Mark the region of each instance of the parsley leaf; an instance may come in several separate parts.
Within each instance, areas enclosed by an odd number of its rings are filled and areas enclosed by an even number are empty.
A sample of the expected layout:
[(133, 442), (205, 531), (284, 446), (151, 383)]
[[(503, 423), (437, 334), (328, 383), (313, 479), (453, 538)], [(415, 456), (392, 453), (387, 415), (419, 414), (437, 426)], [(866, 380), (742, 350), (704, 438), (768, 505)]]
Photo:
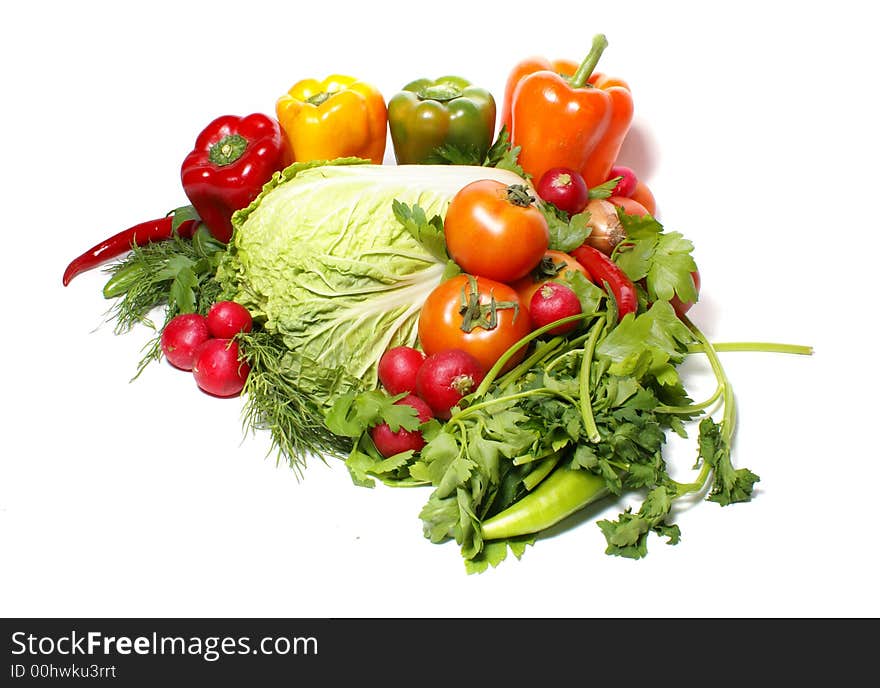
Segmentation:
[(720, 426), (709, 416), (700, 421), (698, 444), (700, 457), (714, 469), (712, 487), (707, 499), (725, 506), (739, 502), (751, 501), (754, 485), (761, 478), (746, 468), (734, 469), (730, 456), (731, 451), (729, 443), (723, 437)]
[(631, 508), (627, 508), (616, 521), (604, 520), (597, 522), (607, 542), (606, 553), (627, 558), (638, 559), (647, 555), (647, 535), (652, 532), (668, 538), (667, 544), (676, 545), (680, 540), (680, 529), (675, 525), (666, 524), (665, 520), (668, 515), (676, 495), (674, 489), (663, 485), (650, 490), (638, 512), (633, 514)]
[(549, 235), (548, 249), (558, 250), (567, 253), (581, 245), (589, 235), (590, 229), (588, 225), (590, 218), (590, 213), (586, 211), (570, 216), (551, 203), (541, 202), (536, 205), (542, 213), (548, 225)]
[(520, 147), (511, 145), (510, 137), (506, 126), (503, 125), (495, 141), (489, 150), (483, 163), (484, 166), (494, 167), (507, 170), (515, 173), (525, 179), (529, 179), (529, 176), (518, 163), (518, 156), (520, 151)]
[(428, 219), (424, 210), (419, 205), (415, 204), (411, 207), (395, 199), (392, 204), (393, 212), (396, 218), (416, 241), (420, 243), (431, 255), (441, 261), (450, 261), (446, 246), (443, 228), (443, 220), (438, 214)]
[(392, 431), (396, 432), (400, 429), (415, 430), (420, 424), (416, 409), (408, 404), (396, 404), (395, 402), (405, 397), (406, 393), (390, 396), (381, 390), (370, 390), (358, 393), (351, 392), (339, 397), (328, 412), (325, 421), (327, 426), (334, 434), (345, 437), (358, 438), (370, 428), (382, 422), (387, 422)]
[(619, 246), (614, 260), (634, 283), (644, 278), (647, 288), (647, 293), (649, 301), (670, 300), (676, 294), (683, 303), (697, 300), (697, 293), (691, 273), (698, 269), (692, 256), (693, 244), (678, 232), (664, 232), (663, 226), (654, 217), (627, 214), (623, 209), (617, 210), (628, 239)]

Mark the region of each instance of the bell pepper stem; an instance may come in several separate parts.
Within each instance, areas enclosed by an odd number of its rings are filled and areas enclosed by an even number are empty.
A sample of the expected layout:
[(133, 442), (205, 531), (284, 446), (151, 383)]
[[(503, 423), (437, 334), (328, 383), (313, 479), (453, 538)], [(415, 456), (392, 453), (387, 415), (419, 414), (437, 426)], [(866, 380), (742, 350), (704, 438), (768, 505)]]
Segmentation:
[(248, 143), (246, 139), (240, 135), (234, 134), (225, 136), (209, 148), (209, 160), (214, 164), (221, 167), (236, 162), (244, 153), (247, 147)]
[(604, 34), (597, 34), (593, 39), (591, 49), (587, 56), (574, 74), (570, 77), (569, 82), (573, 88), (582, 88), (586, 86), (589, 79), (595, 69), (602, 54), (609, 44)]
[(434, 100), (444, 103), (459, 98), (463, 95), (463, 90), (454, 84), (444, 83), (439, 84), (433, 84), (420, 89), (417, 93), (419, 100)]

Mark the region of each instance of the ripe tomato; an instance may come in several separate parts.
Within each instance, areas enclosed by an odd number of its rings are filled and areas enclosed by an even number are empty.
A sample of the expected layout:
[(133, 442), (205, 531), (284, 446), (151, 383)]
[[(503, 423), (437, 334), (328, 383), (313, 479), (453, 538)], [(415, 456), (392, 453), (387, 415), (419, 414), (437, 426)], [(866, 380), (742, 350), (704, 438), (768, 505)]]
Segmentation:
[(548, 280), (562, 277), (568, 270), (575, 270), (583, 274), (592, 281), (591, 277), (587, 269), (576, 260), (573, 256), (557, 250), (549, 249), (545, 253), (541, 263), (534, 270), (510, 285), (517, 291), (522, 303), (528, 308), (534, 293)]
[(650, 215), (655, 216), (656, 214), (656, 200), (651, 190), (641, 179), (637, 184), (635, 189), (630, 195), (631, 198), (645, 208)]
[(454, 196), (449, 205), (444, 223), (444, 232), (448, 251), (452, 259), (467, 273), (504, 282), (511, 282), (525, 275), (537, 265), (549, 245), (549, 232), (547, 223), (537, 206), (529, 188), (523, 185), (508, 185), (496, 180), (485, 179), (469, 183)]
[[(506, 350), (532, 330), (531, 322), (526, 308), (513, 288), (500, 282), (483, 277), (461, 274), (443, 282), (430, 293), (421, 310), (418, 331), (421, 347), (428, 356), (449, 349), (460, 349), (474, 356), (487, 372)], [(505, 371), (525, 358), (527, 347), (522, 347), (504, 364)], [(495, 323), (491, 322), (491, 303), (495, 301)]]
[(647, 209), (639, 202), (632, 198), (623, 196), (612, 196), (606, 199), (614, 205), (623, 209), (628, 215), (645, 215), (649, 214)]

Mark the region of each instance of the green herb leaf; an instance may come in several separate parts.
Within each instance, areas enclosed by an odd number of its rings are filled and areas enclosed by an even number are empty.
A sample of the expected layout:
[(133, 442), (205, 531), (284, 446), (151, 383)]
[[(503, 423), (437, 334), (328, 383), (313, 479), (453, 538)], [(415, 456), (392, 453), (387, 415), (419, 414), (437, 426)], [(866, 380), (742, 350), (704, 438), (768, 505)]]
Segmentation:
[(671, 300), (675, 294), (684, 302), (694, 302), (698, 297), (691, 273), (698, 269), (692, 256), (693, 244), (678, 232), (665, 232), (663, 227), (654, 217), (627, 214), (623, 209), (618, 209), (618, 214), (627, 236), (627, 241), (621, 243), (615, 256), (615, 261), (633, 282), (644, 279), (647, 286), (647, 296), (650, 301)]
[(392, 431), (396, 432), (401, 428), (408, 430), (416, 430), (420, 424), (416, 409), (408, 404), (396, 404), (395, 402), (405, 397), (406, 393), (391, 396), (380, 390), (369, 390), (361, 393), (347, 393), (336, 399), (326, 416), (327, 427), (335, 434), (346, 437), (357, 438), (372, 427), (382, 422), (386, 422)]
[(415, 240), (419, 242), (431, 255), (441, 261), (448, 261), (450, 258), (447, 251), (443, 226), (443, 220), (439, 215), (435, 215), (428, 219), (423, 209), (417, 203), (410, 207), (394, 198), (392, 203), (394, 215)]
[[(670, 373), (667, 364), (682, 362), (689, 345), (696, 342), (695, 337), (666, 301), (655, 302), (646, 313), (627, 315), (597, 346), (596, 353), (598, 357), (607, 359), (612, 363), (608, 371), (615, 375), (630, 376), (640, 379), (649, 372), (656, 375), (663, 371)], [(678, 380), (677, 374), (672, 369), (671, 374)]]
[(603, 183), (589, 189), (588, 194), (590, 199), (606, 199), (610, 197), (613, 191), (622, 178), (622, 175), (614, 178), (610, 179)]
[(175, 275), (172, 281), (169, 292), (169, 302), (175, 305), (178, 313), (190, 313), (196, 311), (196, 297), (194, 288), (197, 283), (196, 273), (188, 266), (179, 269)]
[(543, 202), (536, 205), (541, 211), (548, 225), (549, 237), (548, 248), (568, 253), (583, 244), (590, 232), (589, 224), (590, 214), (587, 210), (571, 216), (550, 203)]
[(192, 220), (200, 221), (201, 219), (193, 205), (187, 205), (175, 209), (168, 213), (168, 215), (172, 216), (172, 229), (175, 233), (184, 222)]
[(597, 522), (607, 541), (606, 553), (627, 558), (638, 559), (647, 555), (647, 536), (651, 531), (667, 538), (667, 544), (677, 544), (680, 540), (680, 529), (675, 525), (667, 524), (665, 520), (669, 513), (675, 496), (673, 489), (665, 486), (658, 486), (650, 490), (638, 512), (634, 515), (628, 507), (616, 521), (604, 520)]
[(465, 148), (447, 143), (433, 149), (429, 155), (425, 158), (425, 164), (475, 165), (481, 165), (483, 161), (479, 149), (475, 146)]
[(751, 501), (754, 485), (761, 478), (746, 468), (734, 469), (731, 460), (731, 449), (728, 442), (724, 439), (720, 426), (709, 416), (700, 421), (698, 442), (699, 448), (699, 456), (713, 468), (713, 484), (707, 499), (724, 506), (739, 502)]
[(519, 146), (512, 146), (510, 140), (509, 131), (503, 125), (495, 141), (489, 150), (483, 163), (483, 166), (494, 167), (511, 171), (526, 179), (530, 177), (518, 163), (518, 156), (521, 149)]

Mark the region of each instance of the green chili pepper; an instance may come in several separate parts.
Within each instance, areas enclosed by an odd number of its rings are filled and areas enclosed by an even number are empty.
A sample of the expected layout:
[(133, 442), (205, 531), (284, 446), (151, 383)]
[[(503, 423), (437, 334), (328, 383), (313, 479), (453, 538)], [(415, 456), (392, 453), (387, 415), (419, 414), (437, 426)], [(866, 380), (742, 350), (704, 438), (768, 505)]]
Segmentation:
[(108, 280), (103, 289), (103, 296), (107, 299), (115, 298), (123, 295), (128, 292), (132, 285), (139, 281), (144, 275), (146, 271), (144, 265), (137, 263), (131, 263), (122, 267), (115, 271), (111, 278)]
[(602, 477), (583, 469), (573, 469), (566, 466), (558, 466), (530, 492), (506, 509), (488, 519), (481, 524), (482, 535), (485, 540), (502, 539), (539, 532), (555, 524), (591, 503), (608, 494), (607, 482)]
[(433, 163), (482, 164), (493, 140), (495, 127), (496, 105), (490, 91), (472, 85), (468, 80), (454, 76), (446, 76), (434, 80), (420, 79), (410, 82), (388, 102), (388, 121), (397, 164), (429, 164)]

